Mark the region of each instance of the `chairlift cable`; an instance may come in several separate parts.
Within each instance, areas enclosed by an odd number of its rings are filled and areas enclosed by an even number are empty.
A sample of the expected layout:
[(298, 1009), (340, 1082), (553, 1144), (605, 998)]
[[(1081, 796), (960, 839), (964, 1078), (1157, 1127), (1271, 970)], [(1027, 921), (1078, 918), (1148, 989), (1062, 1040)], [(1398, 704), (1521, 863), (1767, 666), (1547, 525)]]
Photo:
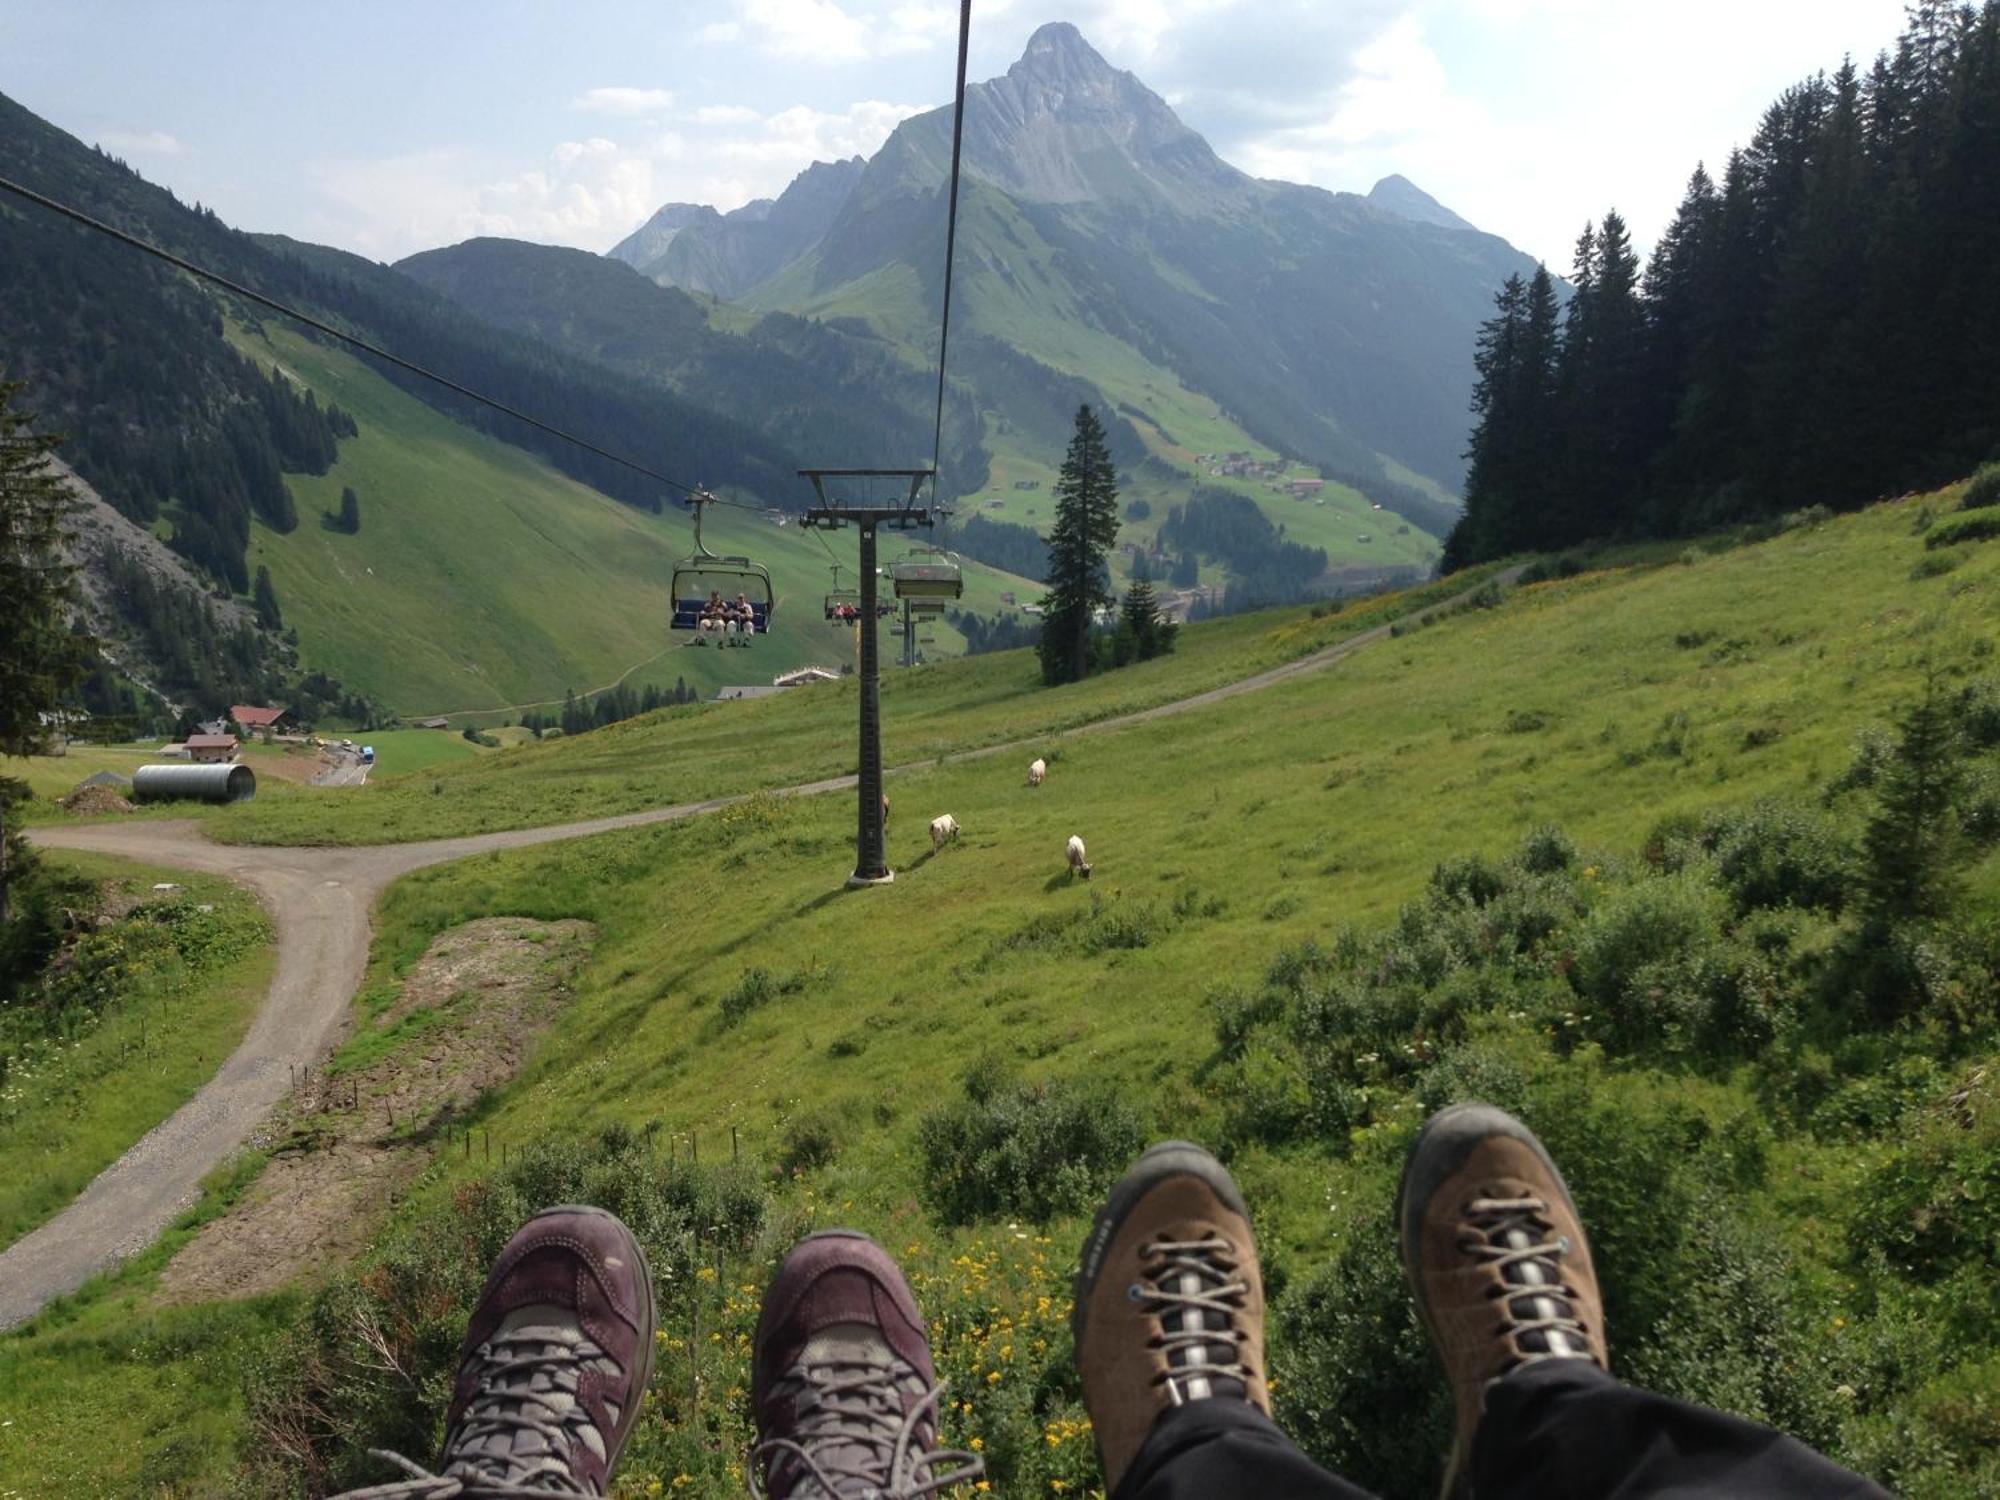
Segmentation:
[(939, 503), (938, 478), (941, 456), (941, 431), (946, 392), (946, 360), (952, 292), (967, 78), (971, 0), (961, 0), (950, 180), (949, 184), (946, 252), (944, 271), (933, 457), (931, 480), (933, 506)]
[[(105, 235), (321, 333), (588, 452), (690, 496), (698, 489), (626, 456), (603, 447), (390, 352), (373, 343), (341, 329), (5, 177), (0, 177), (0, 189)], [(756, 509), (740, 502), (713, 499), (713, 503)]]

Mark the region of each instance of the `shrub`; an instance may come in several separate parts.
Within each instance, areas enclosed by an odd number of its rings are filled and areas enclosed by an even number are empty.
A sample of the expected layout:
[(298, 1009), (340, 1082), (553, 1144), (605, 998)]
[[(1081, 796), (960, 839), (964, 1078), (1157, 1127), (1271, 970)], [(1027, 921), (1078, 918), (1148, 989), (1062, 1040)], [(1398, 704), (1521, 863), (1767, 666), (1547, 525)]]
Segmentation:
[(1787, 905), (1840, 912), (1858, 872), (1854, 848), (1830, 819), (1806, 806), (1767, 798), (1749, 807), (1712, 813), (1704, 823), (1703, 842), (1713, 851), (1718, 875), (1741, 913)]
[(1585, 571), (1585, 564), (1574, 555), (1564, 554), (1554, 558), (1543, 557), (1532, 564), (1523, 572), (1520, 580), (1524, 585), (1576, 577)]
[(2000, 504), (2000, 463), (1984, 465), (1976, 472), (1967, 486), (1960, 509), (1967, 511), (1993, 507)]
[(1913, 582), (1947, 574), (1957, 568), (1964, 559), (1965, 554), (1961, 552), (1928, 552), (1912, 566), (1909, 576)]
[(1524, 840), (1519, 857), (1522, 868), (1532, 873), (1551, 874), (1572, 868), (1578, 857), (1576, 845), (1560, 827), (1551, 824), (1534, 829)]
[(779, 1170), (788, 1176), (819, 1169), (832, 1163), (839, 1153), (842, 1133), (840, 1121), (830, 1110), (818, 1109), (795, 1116), (786, 1123), (782, 1136)]
[(1515, 710), (1510, 712), (1505, 723), (1506, 733), (1528, 733), (1537, 732), (1547, 727), (1551, 717), (1543, 710)]
[(1943, 521), (1930, 529), (1925, 535), (1925, 547), (1933, 550), (1962, 543), (1986, 540), (2000, 535), (2000, 510), (1988, 508)]
[(920, 1195), (942, 1222), (959, 1224), (1015, 1215), (1042, 1222), (1061, 1215), (1086, 1211), (1144, 1144), (1144, 1132), (1129, 1103), (1108, 1089), (1060, 1081), (1036, 1085), (999, 1081), (989, 1063), (967, 1075), (963, 1100), (934, 1108), (920, 1121), (918, 1139), (924, 1174)]
[(1596, 1015), (1593, 1033), (1620, 1052), (1658, 1050), (1673, 1053), (1694, 1050), (1710, 1025), (1715, 987), (1724, 967), (1719, 938), (1724, 912), (1721, 892), (1693, 871), (1650, 878), (1613, 890), (1586, 920), (1577, 940), (1572, 982)]
[(2000, 1073), (1989, 1066), (1979, 1068), (1925, 1112), (1914, 1130), (1906, 1130), (1893, 1153), (1869, 1178), (1851, 1234), (1851, 1251), (1858, 1264), (1879, 1253), (1923, 1282), (1935, 1282), (1963, 1268), (1989, 1270), (1993, 1246), (2000, 1243)]

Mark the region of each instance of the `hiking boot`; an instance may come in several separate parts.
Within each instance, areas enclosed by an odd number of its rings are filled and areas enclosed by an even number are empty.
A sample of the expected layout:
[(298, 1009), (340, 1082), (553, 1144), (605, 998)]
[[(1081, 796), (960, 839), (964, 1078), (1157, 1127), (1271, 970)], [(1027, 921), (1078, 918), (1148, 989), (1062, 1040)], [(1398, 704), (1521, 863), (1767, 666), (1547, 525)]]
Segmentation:
[(1114, 1495), (1161, 1413), (1200, 1400), (1242, 1400), (1269, 1414), (1264, 1368), (1264, 1302), (1261, 1275), (1242, 1193), (1220, 1163), (1199, 1145), (1169, 1141), (1147, 1150), (1111, 1192), (1084, 1242), (1075, 1282), (1072, 1327), (1086, 1405), (1092, 1420), (1108, 1495)]
[(1601, 1301), (1586, 1236), (1562, 1176), (1534, 1133), (1508, 1113), (1483, 1104), (1460, 1104), (1433, 1115), (1420, 1132), (1406, 1160), (1397, 1205), (1401, 1256), (1414, 1296), (1456, 1399), (1456, 1437), (1443, 1489), (1447, 1496), (1466, 1496), (1472, 1444), (1489, 1387), (1514, 1371), (1547, 1360), (1579, 1360), (1609, 1370)]
[(834, 1230), (811, 1235), (791, 1251), (767, 1290), (753, 1349), (753, 1405), (759, 1438), (748, 1465), (751, 1494), (776, 1500), (909, 1500), (938, 1493), (984, 1474), (983, 1461), (970, 1452), (936, 1449), (939, 1394), (926, 1329), (910, 1288), (892, 1258), (874, 1241), (856, 1231)]
[(611, 1214), (592, 1207), (561, 1205), (529, 1219), (501, 1251), (467, 1327), (439, 1470), (435, 1475), (400, 1455), (378, 1450), (375, 1455), (401, 1467), (410, 1478), (350, 1493), (344, 1500), (370, 1500), (603, 1495), (638, 1415), (652, 1367), (655, 1326), (654, 1286), (641, 1249), (627, 1227)]

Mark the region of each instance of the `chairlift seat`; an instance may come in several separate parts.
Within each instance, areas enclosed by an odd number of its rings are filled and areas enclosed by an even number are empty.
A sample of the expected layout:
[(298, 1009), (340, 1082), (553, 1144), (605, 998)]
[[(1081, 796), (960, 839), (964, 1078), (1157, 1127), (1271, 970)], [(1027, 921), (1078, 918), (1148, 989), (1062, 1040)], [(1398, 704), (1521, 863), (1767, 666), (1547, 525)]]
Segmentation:
[[(707, 594), (677, 599), (670, 627), (677, 630), (699, 630), (701, 621), (701, 616), (708, 603)], [(753, 617), (753, 632), (757, 634), (769, 633), (770, 604), (752, 599), (751, 606)], [(726, 601), (733, 604), (733, 599)]]
[(962, 570), (956, 561), (945, 558), (903, 558), (892, 564), (891, 574), (894, 593), (898, 599), (934, 598), (956, 600), (962, 596), (963, 588)]

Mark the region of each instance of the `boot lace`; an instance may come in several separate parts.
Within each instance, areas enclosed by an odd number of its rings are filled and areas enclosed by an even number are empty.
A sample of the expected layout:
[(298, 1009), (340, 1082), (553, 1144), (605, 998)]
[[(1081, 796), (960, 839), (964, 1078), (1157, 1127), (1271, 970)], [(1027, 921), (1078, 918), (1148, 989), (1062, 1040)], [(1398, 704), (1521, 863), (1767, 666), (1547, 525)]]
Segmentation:
[[(772, 1476), (788, 1458), (795, 1466), (791, 1500), (918, 1500), (984, 1475), (984, 1460), (968, 1451), (926, 1448), (917, 1441), (927, 1419), (934, 1432), (943, 1381), (926, 1388), (906, 1363), (835, 1358), (796, 1366), (782, 1382), (793, 1386), (798, 1418), (792, 1433), (764, 1440), (753, 1450), (746, 1474), (750, 1494), (760, 1500), (768, 1495), (756, 1475), (767, 1463)], [(906, 1411), (904, 1397), (912, 1392), (919, 1397)]]
[(402, 1469), (407, 1478), (334, 1496), (329, 1500), (545, 1500), (595, 1494), (571, 1472), (567, 1454), (584, 1441), (582, 1431), (595, 1425), (576, 1395), (585, 1371), (616, 1369), (606, 1354), (578, 1331), (558, 1327), (537, 1326), (499, 1333), (472, 1356), (479, 1361), (473, 1395), (461, 1417), (442, 1465), (449, 1473), (435, 1473), (394, 1451), (370, 1449), (371, 1456)]
[(1489, 1196), (1472, 1199), (1465, 1209), (1465, 1222), (1471, 1232), (1460, 1240), (1461, 1250), (1494, 1268), (1501, 1283), (1486, 1294), (1501, 1305), (1505, 1333), (1519, 1354), (1504, 1369), (1503, 1374), (1526, 1364), (1548, 1359), (1595, 1358), (1586, 1330), (1576, 1314), (1578, 1295), (1563, 1277), (1563, 1262), (1571, 1246), (1567, 1237), (1554, 1235), (1546, 1201), (1537, 1198)]
[(1162, 1333), (1151, 1345), (1163, 1351), (1169, 1369), (1155, 1378), (1155, 1384), (1164, 1384), (1174, 1405), (1218, 1395), (1217, 1381), (1238, 1382), (1237, 1394), (1245, 1394), (1253, 1377), (1240, 1356), (1249, 1334), (1236, 1325), (1251, 1287), (1240, 1275), (1233, 1243), (1218, 1234), (1196, 1240), (1158, 1240), (1140, 1246), (1143, 1275), (1128, 1288), (1128, 1297), (1159, 1317)]

